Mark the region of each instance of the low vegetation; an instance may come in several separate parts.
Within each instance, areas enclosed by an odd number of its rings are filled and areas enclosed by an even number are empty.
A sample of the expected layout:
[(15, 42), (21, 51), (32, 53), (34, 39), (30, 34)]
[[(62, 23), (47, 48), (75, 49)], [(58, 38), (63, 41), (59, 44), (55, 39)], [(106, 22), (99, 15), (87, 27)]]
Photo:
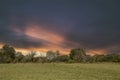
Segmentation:
[(43, 64), (39, 63), (31, 64), (33, 63), (29, 63), (23, 64), (25, 63), (21, 63), (19, 64), (0, 64), (0, 80), (120, 80), (120, 64), (116, 63), (94, 63), (90, 64), (82, 63), (67, 64), (63, 63), (45, 63)]
[[(54, 52), (52, 51), (48, 51), (46, 57), (36, 56), (36, 52), (32, 52), (26, 55), (24, 55), (20, 52), (16, 52), (14, 48), (8, 45), (4, 45), (0, 50), (0, 80), (120, 80), (120, 63), (119, 65), (120, 59), (120, 55), (118, 54), (117, 54), (97, 55), (93, 56), (86, 55), (86, 53), (85, 49), (81, 48), (77, 49), (72, 49), (70, 53), (70, 55), (60, 55), (59, 51)], [(11, 63), (9, 64), (3, 64), (5, 63)], [(68, 63), (72, 63), (73, 64), (68, 64)], [(99, 63), (102, 62), (104, 63)], [(33, 63), (35, 64), (32, 64)]]

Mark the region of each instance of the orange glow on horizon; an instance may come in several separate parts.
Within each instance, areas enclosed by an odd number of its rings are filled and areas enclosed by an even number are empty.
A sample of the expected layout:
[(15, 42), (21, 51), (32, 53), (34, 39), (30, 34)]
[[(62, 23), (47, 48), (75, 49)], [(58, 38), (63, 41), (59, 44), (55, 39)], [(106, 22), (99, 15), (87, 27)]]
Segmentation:
[(49, 31), (41, 28), (37, 26), (34, 26), (26, 28), (25, 34), (28, 36), (38, 39), (43, 40), (49, 42), (53, 44), (58, 44), (58, 45), (62, 43), (64, 40), (64, 38), (59, 35)]
[[(47, 51), (51, 50), (55, 52), (56, 51), (58, 50), (56, 49), (54, 49), (50, 48), (52, 49), (48, 48), (50, 49), (44, 48), (36, 48), (24, 49), (16, 48), (14, 49), (18, 52), (22, 52), (23, 54), (27, 54), (31, 52), (31, 51), (40, 52), (46, 53)], [(67, 54), (65, 55), (69, 54), (69, 49), (66, 50), (60, 49), (60, 53), (63, 54)]]
[[(46, 53), (46, 52), (50, 50), (55, 51), (60, 50), (60, 53), (66, 55), (68, 55), (70, 53), (70, 49), (66, 49), (59, 47), (53, 47), (39, 48), (27, 48), (29, 49), (17, 48), (15, 46), (15, 50), (18, 52), (21, 52), (25, 55), (31, 52), (31, 51), (40, 52)], [(98, 49), (94, 50), (89, 50), (88, 49), (87, 54), (92, 56), (96, 54), (100, 55), (103, 54), (104, 54), (108, 51), (106, 50), (101, 49)], [(0, 48), (3, 48), (1, 47), (5, 44), (0, 44)]]
[(94, 50), (89, 50), (88, 49), (87, 54), (92, 56), (97, 54), (100, 55), (104, 54), (108, 51), (101, 49), (98, 49)]

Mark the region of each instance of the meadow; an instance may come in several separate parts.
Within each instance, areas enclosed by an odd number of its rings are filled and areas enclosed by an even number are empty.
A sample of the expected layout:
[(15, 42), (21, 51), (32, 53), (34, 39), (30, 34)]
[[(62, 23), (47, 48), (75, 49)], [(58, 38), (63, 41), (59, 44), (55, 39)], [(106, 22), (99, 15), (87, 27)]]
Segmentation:
[(30, 63), (22, 64), (24, 63), (21, 63), (17, 64), (0, 64), (0, 80), (120, 80), (120, 64), (114, 63), (93, 63), (91, 64), (85, 63), (86, 64), (82, 63), (74, 63), (70, 64), (60, 63), (43, 63), (45, 64), (39, 63)]

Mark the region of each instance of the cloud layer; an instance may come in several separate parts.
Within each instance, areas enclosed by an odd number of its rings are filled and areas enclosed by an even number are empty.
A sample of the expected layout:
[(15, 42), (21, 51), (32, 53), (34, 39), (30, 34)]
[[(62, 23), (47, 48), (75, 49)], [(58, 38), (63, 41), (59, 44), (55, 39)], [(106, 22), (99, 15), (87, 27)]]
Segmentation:
[(93, 54), (97, 53), (99, 54), (101, 53), (118, 52), (120, 51), (119, 46), (120, 48), (120, 22), (120, 11), (119, 9), (120, 7), (118, 3), (120, 2), (119, 0), (108, 0), (110, 1), (104, 0), (91, 0), (93, 1), (87, 0), (68, 0), (64, 1), (62, 0), (58, 1), (54, 0), (48, 1), (50, 0), (39, 0), (41, 1), (35, 0), (22, 0), (18, 1), (14, 0), (1, 0), (0, 3), (0, 44), (9, 44), (17, 48), (24, 49), (29, 49), (33, 48), (38, 50), (39, 49), (43, 49), (47, 50), (51, 49), (52, 50), (59, 50), (63, 52), (64, 53), (68, 53), (68, 52), (71, 48), (84, 47), (90, 52), (87, 53), (93, 53)]

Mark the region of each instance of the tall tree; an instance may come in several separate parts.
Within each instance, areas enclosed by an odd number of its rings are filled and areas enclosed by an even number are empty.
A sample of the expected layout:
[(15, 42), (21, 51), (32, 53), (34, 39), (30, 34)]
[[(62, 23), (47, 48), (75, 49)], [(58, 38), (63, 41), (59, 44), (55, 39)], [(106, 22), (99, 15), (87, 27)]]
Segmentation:
[(81, 62), (85, 62), (86, 58), (86, 52), (84, 48), (79, 48), (77, 49), (72, 49), (70, 53), (70, 59)]
[(15, 49), (12, 47), (8, 45), (4, 45), (1, 50), (2, 58), (5, 60), (3, 61), (8, 63), (13, 61), (15, 57)]

